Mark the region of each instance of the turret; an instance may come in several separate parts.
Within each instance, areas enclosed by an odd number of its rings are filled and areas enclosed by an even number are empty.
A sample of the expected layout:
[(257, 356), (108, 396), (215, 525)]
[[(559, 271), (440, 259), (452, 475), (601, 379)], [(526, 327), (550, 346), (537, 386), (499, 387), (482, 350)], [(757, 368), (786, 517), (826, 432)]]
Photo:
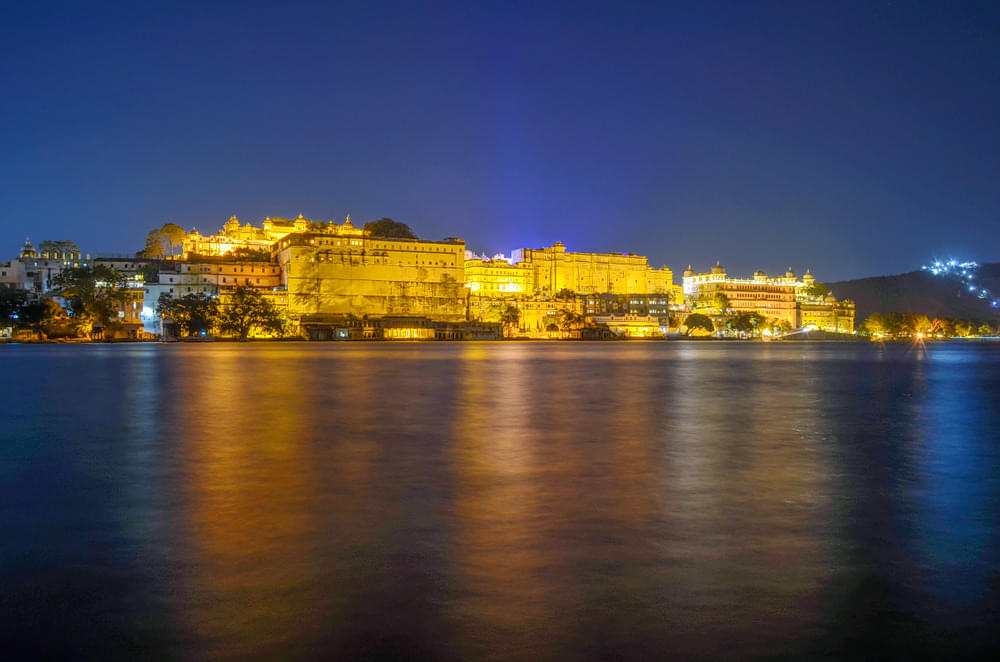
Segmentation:
[(811, 285), (815, 283), (815, 279), (808, 268), (802, 278), (805, 285)]
[(788, 269), (785, 274), (785, 278), (790, 279), (795, 279), (796, 275), (794, 271), (793, 271), (791, 267), (788, 267)]
[(687, 268), (683, 273), (683, 277), (688, 278), (686, 277), (691, 277), (695, 275), (695, 273), (692, 268), (692, 264), (689, 264)]
[(711, 274), (726, 274), (725, 268), (721, 265), (721, 261), (717, 261), (716, 265), (711, 269)]
[(761, 270), (754, 271), (753, 277), (754, 281), (767, 281), (767, 276), (765, 272)]
[(22, 246), (20, 257), (23, 258), (34, 258), (38, 256), (33, 246), (30, 241), (30, 237), (28, 237), (23, 247)]

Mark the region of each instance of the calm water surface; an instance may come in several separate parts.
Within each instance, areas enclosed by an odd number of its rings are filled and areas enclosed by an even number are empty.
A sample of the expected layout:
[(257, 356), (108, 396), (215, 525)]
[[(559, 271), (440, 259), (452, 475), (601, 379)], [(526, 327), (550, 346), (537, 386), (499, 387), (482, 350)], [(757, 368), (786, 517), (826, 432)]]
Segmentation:
[(662, 343), (271, 344), (0, 346), (0, 645), (19, 660), (45, 657), (207, 660), (284, 659), (535, 659), (959, 658), (995, 651), (1000, 643), (1000, 344), (911, 345)]

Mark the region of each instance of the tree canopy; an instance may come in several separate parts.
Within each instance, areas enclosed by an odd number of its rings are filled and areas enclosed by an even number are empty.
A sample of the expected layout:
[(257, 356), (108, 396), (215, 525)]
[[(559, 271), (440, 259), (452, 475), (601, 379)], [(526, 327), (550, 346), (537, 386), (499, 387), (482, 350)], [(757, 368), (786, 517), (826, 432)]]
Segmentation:
[(220, 306), (219, 321), (218, 325), (221, 331), (245, 340), (253, 329), (257, 328), (263, 331), (281, 335), (284, 329), (284, 322), (279, 312), (260, 292), (244, 287), (238, 287), (228, 296), (226, 301)]
[(79, 254), (80, 250), (78, 246), (75, 242), (68, 240), (45, 240), (40, 243), (37, 250), (41, 253), (74, 253)]
[(560, 326), (563, 331), (569, 331), (578, 326), (582, 325), (584, 321), (584, 316), (569, 309), (563, 309), (559, 311)]
[(712, 310), (722, 314), (729, 309), (730, 302), (727, 296), (721, 292), (716, 292), (711, 294), (706, 293), (699, 296), (695, 301), (695, 308), (698, 310)]
[(74, 327), (81, 335), (90, 336), (94, 326), (106, 327), (113, 326), (118, 322), (117, 312), (128, 298), (125, 275), (113, 268), (105, 265), (65, 268), (53, 279), (58, 295), (66, 300)]
[(703, 330), (710, 333), (714, 331), (714, 325), (711, 319), (706, 315), (698, 313), (693, 313), (688, 315), (685, 321), (685, 325), (689, 333), (696, 330)]
[(204, 294), (187, 294), (178, 298), (174, 298), (168, 293), (162, 293), (159, 298), (156, 311), (160, 317), (169, 317), (176, 326), (180, 336), (189, 336), (209, 332), (219, 323), (219, 314), (218, 303), (216, 299)]
[(27, 291), (22, 289), (4, 287), (0, 285), (0, 327), (11, 326), (20, 318), (19, 312), (27, 301)]
[(754, 334), (763, 329), (766, 322), (764, 317), (756, 312), (752, 311), (750, 312), (741, 312), (729, 318), (727, 325), (729, 329), (741, 335)]
[(372, 236), (388, 238), (394, 238), (417, 239), (417, 237), (410, 227), (405, 223), (395, 221), (389, 218), (384, 217), (377, 220), (364, 223), (364, 230), (369, 231)]
[(484, 321), (499, 322), (502, 324), (505, 335), (508, 335), (509, 330), (518, 326), (521, 316), (521, 310), (515, 306), (500, 302), (496, 302), (489, 307), (483, 317)]
[(814, 282), (812, 285), (804, 287), (802, 291), (808, 296), (814, 298), (821, 298), (830, 293), (830, 289), (826, 286), (818, 282)]
[(249, 248), (251, 247), (242, 246), (232, 249), (227, 255), (227, 257), (236, 260), (262, 262), (271, 262), (271, 257), (267, 250)]
[(173, 257), (176, 249), (183, 248), (183, 242), (186, 232), (184, 228), (174, 223), (165, 223), (164, 225), (149, 232), (147, 236), (145, 247), (143, 251), (144, 257), (155, 258)]

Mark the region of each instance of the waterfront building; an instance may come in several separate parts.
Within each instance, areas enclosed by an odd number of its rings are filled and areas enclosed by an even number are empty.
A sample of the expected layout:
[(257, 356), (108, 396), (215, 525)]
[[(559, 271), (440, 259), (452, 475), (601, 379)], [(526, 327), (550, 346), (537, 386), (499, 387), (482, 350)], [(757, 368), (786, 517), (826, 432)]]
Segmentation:
[[(797, 326), (796, 289), (798, 285), (794, 273), (789, 270), (784, 277), (768, 277), (763, 271), (756, 271), (752, 279), (729, 277), (723, 266), (718, 262), (709, 272), (695, 274), (690, 265), (683, 275), (683, 286), (686, 304), (689, 309), (719, 315), (730, 313), (758, 313), (767, 320), (783, 321), (793, 328)], [(725, 298), (728, 308), (723, 310), (718, 304), (718, 294)]]
[(469, 319), (484, 322), (500, 322), (503, 309), (507, 306), (512, 306), (519, 311), (519, 319), (517, 324), (511, 331), (511, 335), (532, 338), (544, 338), (556, 336), (563, 330), (567, 316), (582, 324), (584, 317), (582, 298), (574, 296), (563, 299), (550, 298), (539, 296), (530, 296), (510, 297), (498, 302), (496, 297), (470, 294), (468, 302)]
[(652, 315), (636, 315), (628, 314), (618, 315), (596, 315), (592, 319), (595, 324), (605, 326), (616, 336), (624, 338), (651, 338), (664, 337), (668, 331), (668, 327), (662, 322), (660, 318)]
[(567, 289), (579, 294), (613, 293), (618, 294), (657, 294), (670, 295), (676, 303), (681, 303), (681, 289), (673, 284), (672, 271), (665, 266), (655, 270), (649, 265), (646, 257), (629, 253), (592, 253), (567, 251), (563, 242), (557, 242), (550, 247), (537, 249), (522, 248), (512, 251), (511, 263), (516, 264), (525, 264), (530, 270), (535, 293), (551, 294)]
[(839, 301), (831, 294), (817, 295), (811, 290), (817, 281), (808, 269), (800, 281), (790, 267), (783, 276), (768, 276), (764, 271), (756, 271), (751, 278), (735, 278), (728, 275), (722, 264), (718, 262), (709, 272), (695, 273), (689, 264), (683, 275), (683, 286), (686, 305), (689, 311), (703, 312), (715, 316), (744, 313), (756, 313), (774, 323), (785, 322), (791, 328), (807, 327), (846, 333), (853, 333), (854, 315), (854, 303), (849, 301)]
[(523, 262), (514, 264), (500, 256), (492, 258), (477, 256), (466, 250), (464, 265), (464, 285), (471, 293), (481, 296), (501, 298), (515, 296), (523, 296), (534, 292), (533, 270), (530, 264)]
[(345, 314), (383, 316), (424, 316), (441, 321), (460, 321), (466, 319), (466, 290), (463, 286), (465, 243), (457, 239), (438, 241), (377, 237), (356, 229), (347, 222), (346, 226), (325, 226), (321, 232), (290, 233), (274, 245), (272, 252), (280, 269), (283, 286), (289, 294), (289, 316), (293, 320), (308, 324), (314, 316)]
[(819, 300), (803, 300), (798, 303), (800, 316), (798, 326), (803, 328), (816, 329), (841, 333), (854, 333), (855, 303), (849, 300), (838, 300), (830, 294)]
[(144, 290), (141, 286), (137, 287), (130, 281), (128, 285), (126, 301), (116, 302), (115, 309), (121, 327), (113, 333), (113, 337), (122, 338), (142, 338), (144, 333), (143, 309), (144, 305)]
[[(232, 216), (217, 233), (206, 236), (195, 230), (187, 233), (183, 242), (183, 255), (220, 256), (237, 249), (245, 249), (269, 252), (274, 243), (293, 232), (303, 232), (323, 226), (306, 219), (301, 214), (294, 220), (266, 217), (259, 228), (247, 223), (242, 226), (236, 216)], [(353, 229), (348, 216), (347, 225)]]
[(38, 251), (27, 238), (17, 257), (0, 265), (0, 282), (7, 286), (27, 290), (40, 295), (53, 289), (55, 277), (66, 268), (85, 266), (90, 257), (74, 250), (58, 251)]
[(380, 326), (382, 330), (382, 338), (388, 340), (433, 340), (437, 337), (434, 323), (429, 318), (404, 316), (394, 317), (385, 317), (380, 320)]
[(673, 297), (663, 294), (583, 294), (584, 313), (589, 316), (619, 315), (652, 316), (660, 320), (661, 326), (666, 326), (670, 318), (674, 317), (683, 310), (683, 304), (673, 303)]
[(23, 286), (25, 279), (21, 263), (17, 261), (8, 261), (4, 262), (0, 262), (0, 287), (24, 289)]
[[(165, 294), (175, 298), (192, 295), (218, 296), (227, 289), (246, 287), (264, 292), (281, 290), (284, 298), (280, 268), (272, 261), (234, 259), (226, 254), (219, 256), (206, 256), (190, 254), (187, 260), (165, 260), (157, 262), (156, 281), (144, 282), (143, 322), (148, 333), (159, 333), (160, 319), (155, 311), (161, 296)], [(287, 304), (283, 301), (278, 301), (279, 307)]]

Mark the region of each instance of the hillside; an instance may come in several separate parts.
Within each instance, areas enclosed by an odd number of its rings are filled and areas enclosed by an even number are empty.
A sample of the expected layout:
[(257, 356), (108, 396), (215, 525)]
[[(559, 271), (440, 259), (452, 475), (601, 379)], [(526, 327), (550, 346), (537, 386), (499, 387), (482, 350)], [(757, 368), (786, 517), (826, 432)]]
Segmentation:
[(902, 312), (921, 313), (933, 317), (991, 320), (1000, 319), (1000, 308), (991, 307), (991, 300), (1000, 299), (1000, 263), (983, 264), (975, 269), (972, 281), (978, 288), (986, 288), (993, 298), (979, 299), (961, 279), (953, 275), (933, 275), (927, 271), (917, 271), (894, 275), (825, 283), (838, 298), (852, 299), (857, 304), (856, 319), (858, 324), (871, 313)]

